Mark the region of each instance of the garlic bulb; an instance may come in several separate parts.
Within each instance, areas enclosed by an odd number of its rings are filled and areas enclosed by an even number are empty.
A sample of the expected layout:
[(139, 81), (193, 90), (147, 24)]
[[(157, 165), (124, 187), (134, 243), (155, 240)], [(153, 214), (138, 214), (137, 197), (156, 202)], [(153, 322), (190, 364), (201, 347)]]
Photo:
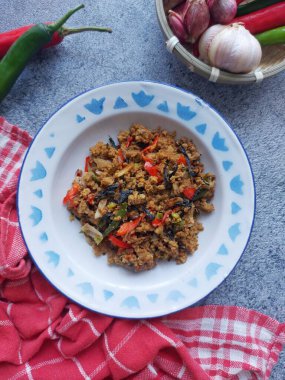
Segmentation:
[(261, 46), (254, 36), (242, 25), (237, 23), (235, 23), (230, 25), (217, 27), (217, 25), (211, 27), (204, 33), (199, 42), (200, 57), (212, 66), (229, 71), (233, 73), (247, 73), (255, 69), (259, 64), (261, 60), (262, 54)]
[(207, 5), (206, 0), (187, 0), (185, 4), (184, 12), (184, 24), (187, 32), (189, 36), (186, 42), (194, 43), (208, 27), (210, 20), (210, 16), (209, 9)]
[(212, 20), (216, 23), (223, 24), (227, 24), (231, 22), (234, 18), (236, 14), (237, 10), (237, 4), (236, 0), (207, 0), (207, 2), (210, 12)]
[(226, 26), (218, 24), (211, 27), (204, 32), (199, 41), (199, 54), (201, 55), (198, 57), (206, 63), (209, 63), (208, 56), (208, 51), (213, 39), (217, 34), (218, 33), (226, 27)]

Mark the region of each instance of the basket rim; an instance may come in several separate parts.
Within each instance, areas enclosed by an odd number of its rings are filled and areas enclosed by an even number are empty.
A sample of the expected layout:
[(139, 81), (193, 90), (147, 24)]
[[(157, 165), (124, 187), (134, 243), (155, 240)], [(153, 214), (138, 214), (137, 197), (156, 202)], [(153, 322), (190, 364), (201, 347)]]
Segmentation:
[[(240, 84), (245, 84), (258, 82), (258, 78), (255, 73), (257, 72), (262, 74), (261, 78), (264, 79), (277, 74), (285, 69), (285, 59), (281, 62), (271, 66), (265, 69), (258, 69), (255, 71), (245, 74), (240, 74), (230, 73), (223, 70), (219, 69), (219, 76), (216, 81), (217, 83)], [(188, 68), (192, 71), (198, 73), (210, 81), (211, 74), (214, 67), (208, 65), (197, 58), (191, 53), (179, 42), (174, 46), (172, 53), (185, 63)], [(156, 0), (156, 10), (157, 16), (164, 38), (166, 42), (175, 36), (170, 27), (167, 20), (165, 13), (163, 4), (163, 0)]]

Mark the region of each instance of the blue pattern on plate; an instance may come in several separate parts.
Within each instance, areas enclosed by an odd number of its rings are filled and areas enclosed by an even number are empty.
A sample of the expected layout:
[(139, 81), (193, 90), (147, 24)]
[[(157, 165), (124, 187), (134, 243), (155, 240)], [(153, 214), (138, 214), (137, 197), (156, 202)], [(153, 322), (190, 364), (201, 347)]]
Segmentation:
[(150, 302), (154, 303), (156, 302), (158, 298), (158, 294), (156, 293), (151, 293), (153, 294), (148, 294), (147, 297), (148, 298)]
[(161, 103), (157, 106), (157, 110), (158, 109), (163, 112), (168, 113), (169, 111), (169, 109), (167, 101), (165, 101)]
[(149, 105), (152, 101), (154, 99), (154, 95), (148, 95), (143, 91), (138, 92), (140, 93), (132, 93), (132, 96), (137, 105), (138, 105), (141, 107), (145, 107)]
[(169, 293), (167, 297), (167, 300), (176, 302), (180, 300), (181, 299), (185, 298), (185, 296), (178, 290), (173, 290), (170, 292)]
[(120, 109), (128, 107), (128, 105), (125, 101), (124, 99), (119, 96), (116, 100), (115, 104), (113, 108), (116, 109)]
[(228, 232), (230, 237), (233, 242), (236, 240), (237, 236), (241, 234), (240, 227), (240, 223), (237, 223), (233, 225), (229, 228)]
[(217, 254), (222, 255), (228, 255), (228, 250), (226, 246), (224, 245), (226, 244), (222, 244), (219, 249), (217, 253)]
[(49, 159), (50, 158), (53, 156), (53, 155), (55, 151), (55, 147), (48, 147), (44, 149), (46, 150), (45, 151)]
[(216, 275), (219, 269), (220, 268), (223, 266), (217, 263), (211, 263), (207, 265), (205, 272), (207, 278), (209, 281), (212, 277)]
[(195, 128), (198, 132), (199, 133), (202, 135), (204, 135), (206, 131), (207, 127), (207, 124), (203, 123), (205, 124), (200, 124), (196, 126), (195, 127)]
[(237, 175), (231, 180), (230, 185), (231, 190), (240, 195), (243, 195), (243, 190), (242, 188), (244, 184), (240, 177), (240, 175)]
[(48, 241), (48, 234), (47, 236), (46, 232), (44, 232), (40, 235), (40, 239), (43, 243), (44, 242)]
[(42, 198), (43, 197), (43, 193), (41, 189), (37, 189), (39, 190), (34, 191), (34, 193), (38, 198)]
[(212, 146), (217, 150), (224, 151), (224, 152), (229, 150), (225, 143), (225, 139), (221, 137), (220, 136), (219, 132), (216, 132), (213, 138), (212, 142)]
[(60, 255), (57, 253), (53, 251), (46, 251), (45, 253), (48, 257), (48, 263), (50, 263), (54, 265), (54, 267), (57, 267), (59, 263), (60, 259)]
[(238, 213), (241, 209), (241, 208), (237, 203), (233, 202), (232, 201), (231, 208), (231, 213), (234, 214)]
[(195, 278), (191, 279), (188, 283), (188, 285), (190, 285), (192, 287), (197, 288), (198, 286), (198, 282), (197, 278)]
[(29, 218), (32, 219), (33, 223), (33, 226), (35, 226), (39, 224), (42, 219), (42, 211), (38, 208), (34, 206), (31, 206), (32, 210), (32, 214), (29, 215)]
[(104, 107), (103, 106), (106, 99), (104, 96), (103, 98), (102, 98), (98, 100), (94, 98), (92, 99), (90, 103), (85, 104), (84, 107), (90, 112), (96, 115), (100, 115), (103, 111)]
[(70, 277), (74, 276), (74, 273), (72, 269), (70, 268), (68, 268), (67, 276)]
[(190, 121), (192, 119), (196, 116), (196, 112), (192, 111), (191, 110), (189, 106), (185, 106), (178, 102), (177, 105), (177, 115), (182, 119), (186, 121)]
[(76, 116), (76, 121), (79, 123), (83, 122), (86, 118), (85, 116), (82, 116), (78, 114)]
[(34, 181), (42, 179), (46, 177), (47, 173), (45, 168), (41, 162), (40, 161), (36, 161), (36, 164), (35, 168), (31, 169), (32, 175), (30, 181)]
[(88, 295), (93, 297), (93, 287), (90, 282), (85, 282), (83, 283), (77, 284), (77, 288), (78, 287), (82, 290), (82, 294), (84, 295)]
[(112, 296), (113, 298), (114, 293), (113, 292), (108, 290), (105, 290), (103, 291), (105, 300), (107, 300), (111, 298)]
[(121, 306), (127, 307), (130, 308), (136, 308), (140, 309), (140, 307), (138, 299), (134, 296), (130, 296), (126, 298), (122, 301)]
[(232, 161), (223, 161), (223, 162), (222, 164), (225, 171), (230, 171), (228, 170), (232, 167), (233, 163)]

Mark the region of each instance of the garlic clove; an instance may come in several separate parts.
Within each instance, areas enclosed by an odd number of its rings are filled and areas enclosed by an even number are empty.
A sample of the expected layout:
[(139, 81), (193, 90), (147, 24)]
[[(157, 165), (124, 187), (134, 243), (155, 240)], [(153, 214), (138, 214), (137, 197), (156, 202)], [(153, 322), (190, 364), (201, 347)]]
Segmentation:
[(206, 0), (187, 0), (185, 6), (184, 23), (186, 30), (189, 35), (187, 42), (194, 43), (208, 27), (210, 20), (210, 16), (209, 9), (207, 5)]
[(222, 30), (216, 34), (212, 41), (208, 50), (208, 58), (211, 65), (234, 73), (247, 73), (255, 69), (260, 64), (262, 53), (261, 46), (254, 36), (240, 24), (236, 23), (227, 26)]
[(214, 37), (222, 30), (227, 26), (223, 25), (217, 24), (218, 25), (214, 25), (205, 31), (202, 35), (199, 41), (199, 58), (205, 62), (205, 63), (209, 63), (208, 55), (208, 51)]

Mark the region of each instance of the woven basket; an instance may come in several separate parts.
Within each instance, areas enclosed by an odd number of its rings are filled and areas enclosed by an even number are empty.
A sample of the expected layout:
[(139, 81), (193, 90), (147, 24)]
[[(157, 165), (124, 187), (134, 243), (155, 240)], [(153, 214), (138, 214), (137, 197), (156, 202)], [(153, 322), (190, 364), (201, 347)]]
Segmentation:
[(279, 45), (267, 46), (262, 48), (263, 53), (261, 62), (258, 68), (253, 72), (246, 74), (235, 74), (217, 69), (206, 64), (194, 56), (191, 52), (191, 48), (181, 44), (177, 38), (173, 33), (168, 23), (162, 0), (156, 0), (156, 8), (158, 20), (165, 39), (168, 51), (174, 54), (193, 72), (197, 73), (210, 81), (225, 84), (247, 84), (259, 82), (268, 77), (275, 75), (285, 69), (285, 45)]

